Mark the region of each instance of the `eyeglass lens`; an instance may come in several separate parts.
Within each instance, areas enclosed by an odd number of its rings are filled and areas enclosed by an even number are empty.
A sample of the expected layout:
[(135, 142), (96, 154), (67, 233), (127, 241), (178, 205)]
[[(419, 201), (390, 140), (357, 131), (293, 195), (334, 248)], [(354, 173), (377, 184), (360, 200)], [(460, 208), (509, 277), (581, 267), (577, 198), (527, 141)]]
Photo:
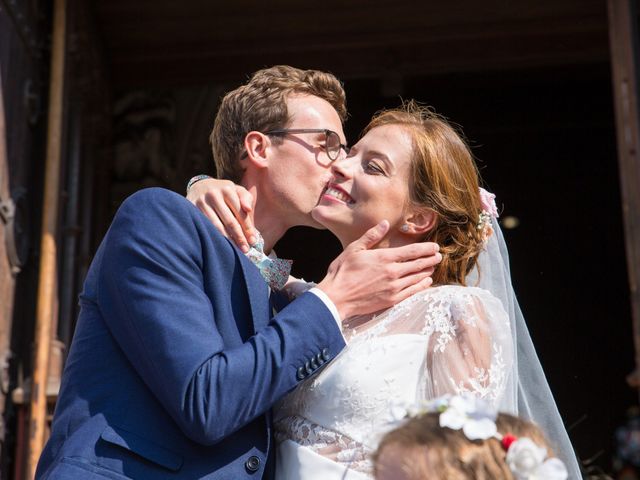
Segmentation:
[(341, 144), (339, 135), (335, 132), (329, 130), (326, 134), (326, 150), (328, 157), (332, 160), (336, 160), (340, 154)]

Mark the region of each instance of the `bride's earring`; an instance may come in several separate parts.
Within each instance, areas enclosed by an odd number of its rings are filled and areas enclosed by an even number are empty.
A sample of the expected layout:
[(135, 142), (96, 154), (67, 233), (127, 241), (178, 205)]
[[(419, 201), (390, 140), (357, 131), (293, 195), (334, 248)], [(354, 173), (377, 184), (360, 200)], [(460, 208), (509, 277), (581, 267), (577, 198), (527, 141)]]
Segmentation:
[(408, 233), (409, 231), (409, 225), (405, 223), (400, 227), (400, 231), (404, 233)]

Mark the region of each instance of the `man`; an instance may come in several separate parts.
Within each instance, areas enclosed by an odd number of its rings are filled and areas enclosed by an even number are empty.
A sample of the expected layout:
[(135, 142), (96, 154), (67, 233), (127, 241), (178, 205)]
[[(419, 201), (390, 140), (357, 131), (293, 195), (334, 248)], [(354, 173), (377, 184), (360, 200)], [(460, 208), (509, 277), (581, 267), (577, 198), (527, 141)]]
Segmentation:
[[(81, 311), (65, 369), (50, 439), (39, 463), (36, 478), (61, 479), (145, 478), (233, 479), (271, 477), (273, 449), (269, 411), (274, 402), (328, 362), (344, 347), (339, 320), (356, 312), (365, 313), (384, 308), (429, 285), (429, 270), (437, 261), (433, 244), (402, 250), (367, 250), (386, 233), (385, 224), (371, 231), (336, 259), (319, 287), (302, 295), (273, 317), (267, 285), (259, 269), (214, 228), (202, 213), (181, 196), (159, 188), (139, 191), (122, 204), (92, 263), (81, 298)], [(337, 158), (335, 146), (326, 143), (335, 131), (343, 145), (344, 91), (333, 75), (276, 66), (256, 73), (248, 83), (226, 96), (219, 110), (212, 135), (218, 171), (232, 180), (238, 180), (256, 197), (255, 224), (263, 236), (266, 252), (292, 225), (313, 225), (310, 212), (327, 180), (331, 157)]]

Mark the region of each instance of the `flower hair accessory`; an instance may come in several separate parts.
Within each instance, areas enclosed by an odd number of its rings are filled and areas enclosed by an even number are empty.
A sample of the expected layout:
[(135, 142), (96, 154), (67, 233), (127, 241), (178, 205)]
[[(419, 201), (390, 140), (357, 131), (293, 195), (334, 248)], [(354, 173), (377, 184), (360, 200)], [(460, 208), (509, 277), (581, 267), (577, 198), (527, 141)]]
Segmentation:
[[(559, 459), (554, 457), (548, 458), (546, 448), (538, 446), (529, 437), (522, 437), (512, 441), (506, 449), (507, 453), (505, 461), (517, 480), (564, 480), (568, 478), (568, 472), (563, 462)], [(508, 437), (505, 435), (502, 439), (504, 447), (504, 439)]]
[[(470, 395), (458, 396), (447, 395), (434, 400), (428, 403), (422, 408), (415, 408), (405, 409), (404, 418), (413, 417), (421, 414), (435, 412), (439, 413), (439, 427), (461, 431), (471, 441), (494, 438), (498, 440), (507, 453), (505, 461), (516, 480), (567, 480), (568, 472), (563, 462), (559, 459), (554, 457), (548, 458), (546, 448), (539, 446), (528, 437), (522, 437), (518, 438), (510, 434), (501, 435), (497, 430), (496, 421), (498, 412), (486, 402)], [(399, 418), (399, 411), (396, 407), (394, 417)]]
[(482, 239), (485, 244), (493, 233), (493, 229), (491, 225), (492, 219), (497, 219), (499, 215), (495, 201), (495, 194), (489, 192), (483, 188), (480, 188), (479, 191), (482, 210), (478, 219), (477, 228), (481, 233)]

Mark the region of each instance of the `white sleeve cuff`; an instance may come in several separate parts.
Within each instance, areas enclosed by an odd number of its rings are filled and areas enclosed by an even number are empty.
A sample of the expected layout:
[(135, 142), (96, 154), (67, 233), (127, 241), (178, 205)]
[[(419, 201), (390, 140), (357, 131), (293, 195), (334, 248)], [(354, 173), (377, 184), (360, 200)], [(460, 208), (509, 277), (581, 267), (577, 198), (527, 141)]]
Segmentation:
[(316, 295), (326, 306), (332, 314), (341, 333), (342, 331), (342, 322), (337, 309), (335, 305), (331, 299), (320, 289), (316, 287), (311, 288), (307, 291)]

